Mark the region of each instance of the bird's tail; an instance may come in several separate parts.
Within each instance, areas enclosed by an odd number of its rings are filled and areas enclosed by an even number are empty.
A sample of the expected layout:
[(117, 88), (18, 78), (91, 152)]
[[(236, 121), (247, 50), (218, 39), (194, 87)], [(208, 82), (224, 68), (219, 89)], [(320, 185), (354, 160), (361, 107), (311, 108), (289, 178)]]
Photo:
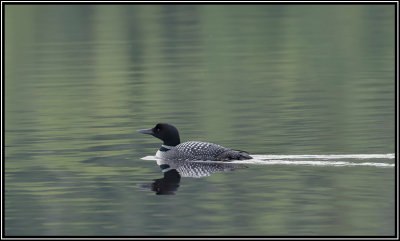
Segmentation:
[(252, 158), (247, 152), (239, 150), (228, 150), (220, 154), (218, 159), (224, 160), (225, 161), (242, 160), (252, 159)]

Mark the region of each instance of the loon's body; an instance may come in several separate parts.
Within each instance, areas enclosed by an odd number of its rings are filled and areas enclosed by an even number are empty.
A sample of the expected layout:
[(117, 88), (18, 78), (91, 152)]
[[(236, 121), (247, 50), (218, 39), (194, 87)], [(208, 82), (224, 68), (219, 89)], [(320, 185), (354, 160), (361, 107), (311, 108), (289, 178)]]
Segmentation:
[(236, 150), (229, 149), (213, 143), (206, 142), (192, 141), (180, 143), (179, 133), (175, 127), (169, 124), (163, 123), (158, 123), (155, 127), (150, 129), (138, 130), (138, 132), (152, 135), (164, 141), (164, 143), (156, 153), (156, 157), (171, 160), (197, 160), (220, 161), (226, 161), (239, 160), (252, 159), (252, 157), (245, 152)]
[(165, 159), (190, 160), (199, 160), (220, 161), (235, 160), (252, 159), (247, 153), (226, 148), (216, 144), (207, 142), (189, 141), (180, 144), (176, 146), (168, 146), (162, 145), (160, 149), (156, 152), (156, 157)]

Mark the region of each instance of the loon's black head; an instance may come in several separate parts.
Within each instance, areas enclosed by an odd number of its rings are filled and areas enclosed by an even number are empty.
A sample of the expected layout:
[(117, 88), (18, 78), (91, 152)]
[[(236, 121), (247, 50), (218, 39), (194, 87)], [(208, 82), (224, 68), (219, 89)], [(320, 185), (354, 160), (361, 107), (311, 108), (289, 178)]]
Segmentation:
[(162, 140), (164, 145), (173, 146), (180, 144), (180, 139), (178, 131), (173, 125), (165, 123), (158, 123), (154, 128), (137, 130), (139, 132), (145, 134), (149, 134)]

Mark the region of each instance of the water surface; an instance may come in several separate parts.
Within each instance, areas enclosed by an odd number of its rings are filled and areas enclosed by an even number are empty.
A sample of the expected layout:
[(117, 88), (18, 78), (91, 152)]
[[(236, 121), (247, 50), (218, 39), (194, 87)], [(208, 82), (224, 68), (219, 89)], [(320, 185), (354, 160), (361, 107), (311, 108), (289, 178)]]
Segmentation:
[[(352, 235), (381, 236), (394, 235), (394, 5), (92, 5), (5, 5), (5, 120), (5, 235), (10, 236), (54, 235), (67, 236), (210, 235), (281, 236)], [(138, 185), (164, 177), (155, 161), (140, 158), (154, 155), (160, 144), (158, 139), (139, 134), (134, 130), (153, 127), (157, 122), (173, 123), (180, 131), (182, 140), (208, 141), (263, 157), (263, 163), (246, 163), (247, 167), (217, 173), (199, 178), (182, 177), (174, 195), (158, 195)], [(340, 155), (367, 155), (363, 159)], [(327, 155), (338, 155), (338, 159), (323, 159)], [(378, 163), (373, 165), (353, 165), (358, 163)], [(377, 158), (368, 155), (388, 155)]]

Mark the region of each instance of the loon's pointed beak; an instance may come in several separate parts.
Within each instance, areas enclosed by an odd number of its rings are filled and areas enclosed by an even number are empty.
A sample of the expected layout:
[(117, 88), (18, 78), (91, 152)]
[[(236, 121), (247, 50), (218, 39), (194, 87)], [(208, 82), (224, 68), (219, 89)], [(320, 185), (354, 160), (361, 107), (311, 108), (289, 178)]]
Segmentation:
[(137, 132), (145, 134), (148, 134), (153, 135), (154, 133), (152, 128), (148, 129), (143, 129), (137, 130)]

